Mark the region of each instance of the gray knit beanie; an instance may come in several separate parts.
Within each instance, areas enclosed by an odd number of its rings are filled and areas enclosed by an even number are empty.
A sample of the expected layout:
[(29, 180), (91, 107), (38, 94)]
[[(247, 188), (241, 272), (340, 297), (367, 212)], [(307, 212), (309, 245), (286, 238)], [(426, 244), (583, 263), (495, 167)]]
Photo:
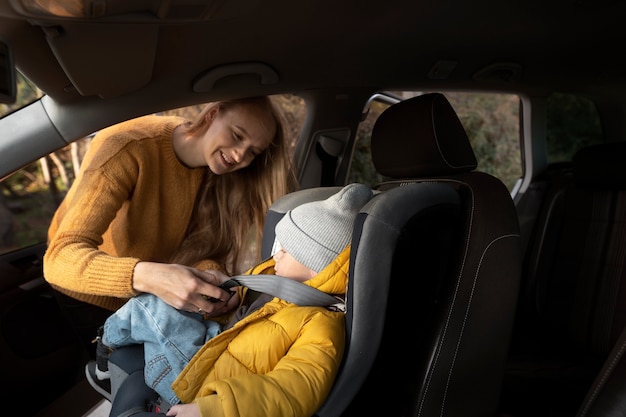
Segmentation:
[(281, 247), (298, 261), (307, 267), (318, 273), (326, 267), (351, 242), (353, 223), (358, 212), (373, 196), (372, 190), (364, 184), (354, 183), (346, 186), (338, 192), (325, 200), (305, 203), (287, 212), (275, 227), (276, 238)]

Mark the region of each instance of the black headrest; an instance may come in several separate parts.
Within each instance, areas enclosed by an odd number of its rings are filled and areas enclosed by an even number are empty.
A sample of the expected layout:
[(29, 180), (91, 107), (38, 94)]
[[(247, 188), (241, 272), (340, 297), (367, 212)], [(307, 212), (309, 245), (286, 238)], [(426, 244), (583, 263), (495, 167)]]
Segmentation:
[(372, 159), (377, 172), (386, 177), (400, 178), (445, 175), (471, 171), (476, 168), (477, 162), (466, 133), (456, 113), (444, 95), (439, 93), (429, 93), (400, 102), (391, 106), (380, 115), (373, 128), (371, 143)]
[(581, 149), (573, 156), (573, 163), (574, 177), (577, 185), (584, 186), (598, 188), (626, 188), (626, 142), (615, 142), (589, 146)]

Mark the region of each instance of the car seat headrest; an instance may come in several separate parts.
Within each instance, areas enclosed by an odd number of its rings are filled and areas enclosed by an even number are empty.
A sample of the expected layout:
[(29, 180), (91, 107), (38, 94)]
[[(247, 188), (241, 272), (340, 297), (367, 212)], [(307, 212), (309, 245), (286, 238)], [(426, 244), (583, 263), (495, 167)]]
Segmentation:
[(374, 166), (379, 174), (386, 177), (399, 178), (445, 175), (472, 171), (476, 168), (477, 162), (466, 133), (456, 113), (444, 95), (440, 93), (429, 93), (400, 102), (391, 106), (380, 115), (373, 128), (371, 143), (372, 158)]
[(626, 142), (617, 142), (589, 146), (581, 149), (573, 156), (573, 171), (576, 184), (580, 186), (609, 189), (626, 189)]

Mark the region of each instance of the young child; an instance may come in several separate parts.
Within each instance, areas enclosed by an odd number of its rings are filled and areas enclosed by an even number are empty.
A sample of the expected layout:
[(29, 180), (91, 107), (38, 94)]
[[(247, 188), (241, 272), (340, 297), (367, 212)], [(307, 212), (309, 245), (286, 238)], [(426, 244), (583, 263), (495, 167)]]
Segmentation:
[[(129, 343), (144, 343), (146, 383), (160, 394), (162, 404), (173, 405), (167, 414), (173, 416), (179, 413), (199, 413), (203, 415), (231, 415), (234, 406), (240, 415), (254, 415), (253, 410), (264, 410), (271, 415), (283, 415), (287, 409), (299, 415), (311, 415), (325, 400), (340, 364), (344, 346), (344, 319), (342, 313), (319, 307), (298, 306), (267, 294), (244, 289), (241, 294), (242, 302), (223, 327), (217, 321), (203, 320), (196, 313), (182, 313), (148, 295), (123, 312), (126, 306), (109, 318), (104, 326), (103, 343), (114, 349)], [(286, 213), (276, 227), (276, 238), (280, 247), (273, 257), (250, 270), (250, 274), (272, 273), (302, 282), (329, 294), (342, 296), (346, 291), (350, 241), (354, 220), (361, 207), (372, 198), (372, 189), (362, 184), (350, 184), (326, 200), (302, 204)], [(219, 283), (230, 278), (220, 271), (211, 270)]]

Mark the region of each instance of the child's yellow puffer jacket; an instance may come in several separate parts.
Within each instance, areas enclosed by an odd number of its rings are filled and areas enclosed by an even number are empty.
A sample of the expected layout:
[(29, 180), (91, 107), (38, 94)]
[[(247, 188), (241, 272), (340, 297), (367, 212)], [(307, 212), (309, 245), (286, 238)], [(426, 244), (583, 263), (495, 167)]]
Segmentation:
[[(183, 403), (197, 402), (203, 417), (277, 417), (282, 416), (309, 417), (323, 404), (329, 392), (341, 362), (345, 343), (344, 313), (331, 311), (323, 307), (303, 307), (275, 298), (208, 342), (196, 354), (171, 387)], [(330, 294), (344, 294), (346, 290), (350, 247), (348, 246), (335, 260), (317, 275), (304, 283)], [(274, 274), (274, 261), (270, 259), (250, 270), (251, 274)]]

